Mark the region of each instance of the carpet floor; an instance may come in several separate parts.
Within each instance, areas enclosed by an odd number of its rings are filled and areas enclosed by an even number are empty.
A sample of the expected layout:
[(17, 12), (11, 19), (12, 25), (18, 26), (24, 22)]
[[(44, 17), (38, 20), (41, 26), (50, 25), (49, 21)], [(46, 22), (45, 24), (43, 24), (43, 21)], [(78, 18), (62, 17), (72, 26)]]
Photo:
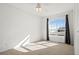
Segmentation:
[[(0, 55), (74, 55), (74, 47), (71, 45), (69, 45), (61, 43), (56, 43), (59, 45), (52, 46), (48, 45), (48, 47), (42, 49), (32, 50), (31, 52), (31, 50), (28, 52), (24, 52), (18, 51), (14, 49), (10, 49), (6, 51), (2, 52), (0, 52)], [(44, 45), (45, 45), (45, 44), (44, 43)], [(47, 44), (46, 43), (46, 45), (47, 45)]]

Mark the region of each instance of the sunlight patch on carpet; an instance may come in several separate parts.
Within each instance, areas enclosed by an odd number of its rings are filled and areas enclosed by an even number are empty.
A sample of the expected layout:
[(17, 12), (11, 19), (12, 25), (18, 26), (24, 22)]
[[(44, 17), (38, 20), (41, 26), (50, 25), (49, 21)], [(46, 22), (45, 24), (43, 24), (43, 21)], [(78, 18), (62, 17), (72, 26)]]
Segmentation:
[(26, 48), (33, 51), (36, 50), (47, 48), (46, 46), (40, 45), (36, 45), (34, 46), (28, 46), (24, 47)]
[(18, 48), (14, 48), (15, 50), (23, 52), (29, 52), (29, 51), (21, 47), (16, 47)]

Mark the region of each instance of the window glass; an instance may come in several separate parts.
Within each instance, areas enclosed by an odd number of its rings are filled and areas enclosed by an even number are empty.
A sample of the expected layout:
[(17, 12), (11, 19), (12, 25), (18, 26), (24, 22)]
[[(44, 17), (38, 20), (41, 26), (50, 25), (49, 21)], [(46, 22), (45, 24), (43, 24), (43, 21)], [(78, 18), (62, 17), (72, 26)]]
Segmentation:
[(49, 34), (52, 35), (62, 35), (62, 37), (65, 33), (65, 18), (63, 17), (57, 17), (59, 18), (49, 19), (48, 25), (49, 23)]

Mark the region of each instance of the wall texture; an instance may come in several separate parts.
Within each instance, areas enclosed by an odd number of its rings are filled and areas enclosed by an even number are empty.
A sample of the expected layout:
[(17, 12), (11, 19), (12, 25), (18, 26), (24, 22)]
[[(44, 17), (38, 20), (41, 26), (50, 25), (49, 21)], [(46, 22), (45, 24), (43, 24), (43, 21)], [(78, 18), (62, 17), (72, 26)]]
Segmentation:
[(74, 46), (75, 54), (78, 54), (79, 56), (79, 4), (76, 3), (74, 7)]
[(0, 4), (0, 51), (3, 51), (14, 47), (15, 46), (29, 34), (30, 34), (31, 38), (31, 42), (32, 42), (36, 41), (41, 40), (41, 21), (39, 17), (37, 16), (35, 16), (31, 14), (28, 13), (30, 12), (25, 12), (19, 9), (14, 7), (7, 4)]

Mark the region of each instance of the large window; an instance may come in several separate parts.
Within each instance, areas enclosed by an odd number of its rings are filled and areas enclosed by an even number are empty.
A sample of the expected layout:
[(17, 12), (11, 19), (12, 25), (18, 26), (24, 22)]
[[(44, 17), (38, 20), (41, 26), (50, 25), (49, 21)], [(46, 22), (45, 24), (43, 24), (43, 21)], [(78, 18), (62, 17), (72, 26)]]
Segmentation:
[(64, 36), (65, 34), (65, 17), (57, 17), (59, 18), (49, 19), (48, 25), (49, 23), (48, 27), (49, 25), (49, 35), (57, 35), (61, 36), (59, 35)]

